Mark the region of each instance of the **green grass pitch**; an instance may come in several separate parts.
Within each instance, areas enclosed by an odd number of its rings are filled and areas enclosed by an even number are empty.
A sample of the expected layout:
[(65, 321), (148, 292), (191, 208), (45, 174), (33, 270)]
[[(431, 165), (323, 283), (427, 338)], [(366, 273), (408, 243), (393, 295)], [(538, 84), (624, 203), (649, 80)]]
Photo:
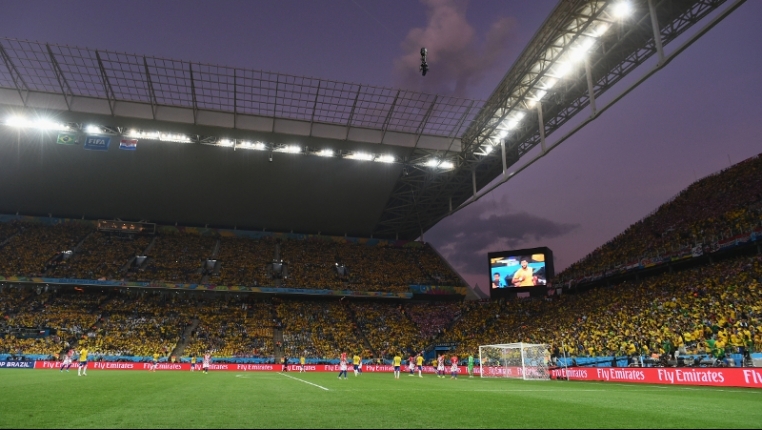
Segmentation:
[(206, 428), (231, 427), (259, 428), (264, 427), (416, 428), (616, 427), (644, 427), (759, 428), (762, 423), (762, 390), (683, 387), (608, 383), (461, 378), (453, 380), (427, 375), (423, 378), (403, 376), (395, 381), (391, 374), (367, 374), (342, 380), (329, 373), (288, 374), (247, 372), (192, 373), (188, 372), (90, 371), (87, 377), (78, 377), (76, 372), (13, 370), (0, 370), (0, 428), (56, 427), (81, 428), (146, 427), (183, 427)]

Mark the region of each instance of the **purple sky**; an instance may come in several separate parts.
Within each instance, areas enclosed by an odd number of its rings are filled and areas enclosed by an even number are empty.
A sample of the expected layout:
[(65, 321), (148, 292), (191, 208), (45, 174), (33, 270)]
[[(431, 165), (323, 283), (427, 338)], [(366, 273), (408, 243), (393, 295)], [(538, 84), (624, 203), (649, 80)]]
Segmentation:
[[(758, 76), (762, 66), (762, 28), (757, 21), (762, 14), (762, 2), (750, 0), (667, 66), (543, 159), (483, 199), (437, 225), (424, 237), (441, 251), (472, 285), (487, 286), (486, 252), (516, 247), (549, 246), (554, 250), (558, 272), (637, 221), (697, 179), (761, 152), (762, 84)], [(256, 1), (18, 1), (0, 0), (0, 36), (150, 55), (339, 80), (486, 99), (555, 5), (556, 1), (493, 1), (456, 2), (451, 0), (395, 1), (342, 0), (311, 2), (302, 0)], [(423, 79), (417, 73), (420, 45), (429, 47), (431, 73)]]

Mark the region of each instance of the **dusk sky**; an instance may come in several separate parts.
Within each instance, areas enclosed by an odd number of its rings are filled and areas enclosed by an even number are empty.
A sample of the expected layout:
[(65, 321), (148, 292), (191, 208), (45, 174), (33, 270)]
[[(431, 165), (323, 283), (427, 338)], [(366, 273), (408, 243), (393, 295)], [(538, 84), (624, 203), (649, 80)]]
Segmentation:
[[(441, 222), (425, 236), (472, 285), (478, 284), (483, 291), (488, 283), (486, 252), (547, 245), (555, 252), (557, 272), (573, 263), (658, 207), (695, 180), (762, 152), (762, 85), (759, 76), (762, 65), (762, 1), (749, 1), (608, 111), (538, 162), (485, 198)], [(276, 1), (0, 1), (0, 36), (217, 64), (481, 99), (486, 100), (554, 7), (557, 1), (456, 1), (452, 0), (398, 1), (339, 0), (329, 1), (284, 0)], [(430, 73), (424, 79), (417, 73), (420, 46), (429, 48)], [(632, 74), (639, 77), (646, 69), (640, 68)], [(611, 95), (621, 91), (622, 86), (611, 89)]]

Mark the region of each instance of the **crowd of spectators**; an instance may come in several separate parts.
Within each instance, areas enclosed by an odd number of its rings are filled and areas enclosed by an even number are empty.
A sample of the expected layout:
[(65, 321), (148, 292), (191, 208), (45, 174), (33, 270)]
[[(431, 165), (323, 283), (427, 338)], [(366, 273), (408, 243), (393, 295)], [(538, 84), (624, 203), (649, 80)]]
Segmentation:
[(74, 249), (87, 235), (96, 229), (91, 223), (67, 222), (51, 226), (35, 223), (13, 223), (11, 228), (18, 228), (18, 234), (12, 237), (0, 250), (0, 272), (5, 276), (40, 276), (44, 274), (50, 261), (67, 251)]
[(208, 259), (212, 258), (215, 247), (217, 243), (217, 238), (213, 236), (203, 236), (191, 234), (165, 234), (158, 236), (155, 243), (148, 253), (148, 262), (130, 277), (138, 281), (161, 281), (173, 283), (199, 283), (203, 276), (203, 263)]
[(220, 239), (220, 249), (217, 259), (220, 263), (219, 272), (212, 274), (209, 279), (210, 283), (221, 285), (240, 285), (244, 286), (271, 285), (269, 265), (273, 260), (275, 253), (275, 241), (269, 238), (259, 239), (231, 238), (224, 237)]
[(373, 350), (380, 356), (384, 358), (391, 358), (397, 353), (419, 353), (426, 345), (421, 335), (421, 330), (406, 314), (405, 308), (402, 304), (386, 302), (368, 302), (364, 301), (348, 304), (357, 322), (358, 327), (370, 344)]
[(681, 355), (712, 355), (716, 357), (743, 349), (762, 351), (762, 258), (737, 257), (733, 259), (685, 271), (667, 273), (635, 282), (631, 281), (578, 294), (567, 294), (552, 300), (476, 302), (468, 306), (464, 315), (441, 340), (459, 343), (460, 353), (477, 351), (478, 345), (511, 342), (546, 343), (573, 356), (601, 357), (634, 355), (645, 356), (671, 354), (678, 350)]
[(752, 230), (762, 227), (762, 156), (757, 156), (735, 165), (721, 172), (697, 181), (674, 198), (661, 206), (651, 215), (631, 226), (623, 232), (562, 272), (556, 278), (561, 282), (595, 274), (614, 268), (624, 266), (650, 258), (666, 255), (677, 250), (698, 246), (707, 246), (739, 234), (750, 234)]
[(447, 328), (450, 325), (460, 317), (463, 306), (462, 302), (425, 302), (421, 303), (406, 304), (404, 307), (405, 312), (420, 330), (420, 337), (424, 340), (428, 341), (443, 333)]
[(148, 236), (138, 235), (127, 235), (101, 232), (97, 232), (89, 236), (71, 258), (64, 259), (48, 270), (49, 277), (84, 279), (109, 280), (124, 278), (122, 270), (131, 258), (142, 254), (149, 244), (152, 238)]
[[(61, 278), (180, 283), (206, 283), (220, 285), (231, 285), (362, 291), (407, 292), (412, 284), (460, 286), (463, 281), (429, 245), (415, 243), (399, 246), (383, 242), (373, 245), (354, 243), (332, 237), (299, 239), (251, 238), (193, 234), (188, 232), (161, 233), (157, 236), (99, 232), (92, 223), (72, 221), (51, 226), (38, 223), (20, 222), (0, 223), (0, 244), (4, 236), (8, 243), (0, 247), (0, 273), (4, 276), (43, 276)], [(275, 270), (272, 265), (276, 259), (283, 263), (283, 270)], [(145, 261), (132, 259), (147, 254)]]

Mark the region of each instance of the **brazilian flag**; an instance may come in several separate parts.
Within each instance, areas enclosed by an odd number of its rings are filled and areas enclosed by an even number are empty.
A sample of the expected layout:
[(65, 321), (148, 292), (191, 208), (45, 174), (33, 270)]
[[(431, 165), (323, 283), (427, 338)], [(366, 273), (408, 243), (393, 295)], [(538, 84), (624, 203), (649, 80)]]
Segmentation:
[(77, 143), (77, 134), (73, 133), (59, 133), (57, 137), (57, 141), (56, 142), (57, 144), (68, 145), (76, 145)]

